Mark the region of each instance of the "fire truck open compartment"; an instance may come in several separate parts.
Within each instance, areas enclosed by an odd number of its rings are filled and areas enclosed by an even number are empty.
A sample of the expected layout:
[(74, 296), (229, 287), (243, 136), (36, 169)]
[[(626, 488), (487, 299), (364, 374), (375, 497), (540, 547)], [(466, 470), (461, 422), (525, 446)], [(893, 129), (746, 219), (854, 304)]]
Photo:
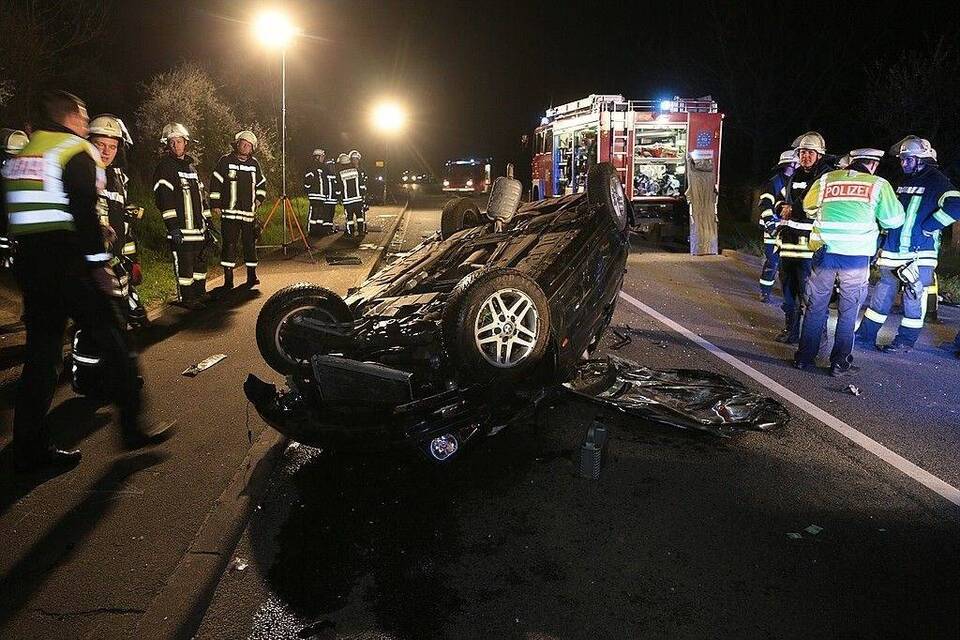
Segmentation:
[(654, 225), (682, 226), (687, 223), (687, 204), (686, 199), (688, 163), (692, 154), (700, 159), (712, 159), (715, 184), (719, 184), (719, 163), (723, 117), (712, 98), (690, 99), (680, 98), (664, 101), (628, 100), (619, 95), (591, 95), (586, 98), (548, 109), (533, 137), (533, 150), (531, 196), (534, 200), (584, 191), (587, 171), (596, 162), (610, 162), (616, 168), (637, 212), (637, 228), (648, 231)]

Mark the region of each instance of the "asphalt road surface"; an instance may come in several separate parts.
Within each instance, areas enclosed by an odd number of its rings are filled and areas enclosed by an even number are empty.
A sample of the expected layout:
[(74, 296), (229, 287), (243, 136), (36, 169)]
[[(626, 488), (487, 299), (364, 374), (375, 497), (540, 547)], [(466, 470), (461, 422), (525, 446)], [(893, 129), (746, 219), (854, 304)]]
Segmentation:
[[(139, 453), (123, 454), (109, 408), (97, 408), (71, 393), (66, 377), (56, 395), (51, 421), (54, 440), (62, 446), (80, 445), (84, 456), (79, 467), (56, 477), (13, 474), (9, 448), (0, 452), (0, 638), (133, 638), (140, 619), (153, 610), (155, 599), (186, 554), (219, 554), (192, 544), (203, 526), (223, 505), (217, 502), (265, 427), (243, 398), (242, 383), (249, 372), (268, 378), (273, 375), (258, 353), (254, 337), (255, 320), (262, 304), (275, 290), (299, 280), (318, 281), (341, 293), (358, 281), (381, 255), (378, 245), (397, 220), (401, 207), (374, 207), (367, 216), (372, 230), (360, 248), (336, 237), (316, 241), (316, 264), (302, 252), (292, 252), (289, 260), (276, 255), (261, 262), (258, 292), (242, 287), (200, 314), (168, 309), (148, 331), (139, 332), (141, 365), (146, 382), (148, 421), (176, 420), (177, 431), (171, 441)], [(0, 386), (0, 447), (9, 443), (13, 393), (12, 385)], [(190, 365), (219, 352), (228, 357), (195, 378), (180, 375)], [(361, 265), (330, 266), (326, 254), (359, 256)], [(0, 379), (17, 379), (16, 372)], [(238, 269), (238, 285), (245, 275)]]
[[(198, 638), (526, 638), (960, 638), (960, 514), (949, 490), (960, 485), (960, 423), (955, 388), (960, 362), (937, 348), (958, 326), (957, 309), (943, 311), (949, 325), (930, 327), (919, 350), (906, 356), (857, 354), (864, 370), (852, 378), (835, 380), (821, 372), (797, 372), (789, 366), (793, 350), (772, 340), (781, 324), (779, 309), (757, 301), (755, 271), (732, 258), (634, 251), (613, 325), (632, 340), (615, 353), (655, 368), (696, 368), (728, 374), (763, 394), (786, 388), (812, 405), (787, 403), (792, 421), (779, 432), (746, 434), (725, 440), (631, 420), (565, 399), (543, 408), (535, 420), (500, 432), (451, 466), (438, 468), (407, 455), (333, 455), (303, 446), (288, 447), (251, 518), (198, 633)], [(575, 476), (579, 444), (596, 416), (612, 428), (606, 465), (598, 482)], [(437, 211), (414, 205), (405, 232), (436, 225)], [(710, 343), (714, 353), (668, 326), (651, 312)], [(903, 456), (907, 473), (878, 457), (886, 450)], [(921, 482), (924, 472), (941, 481), (940, 494)], [(837, 431), (837, 420), (847, 427), (859, 445)]]

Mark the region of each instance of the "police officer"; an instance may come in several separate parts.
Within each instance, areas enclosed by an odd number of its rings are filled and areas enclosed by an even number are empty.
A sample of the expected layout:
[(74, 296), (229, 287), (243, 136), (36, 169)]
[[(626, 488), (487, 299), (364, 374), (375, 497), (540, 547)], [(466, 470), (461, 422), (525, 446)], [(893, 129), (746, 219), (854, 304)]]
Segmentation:
[(316, 237), (328, 233), (324, 221), (324, 204), (326, 200), (326, 172), (326, 160), (327, 152), (322, 149), (318, 148), (313, 150), (313, 164), (303, 176), (303, 188), (307, 195), (307, 200), (310, 204), (310, 212), (307, 217), (307, 234)]
[(805, 312), (799, 346), (794, 358), (794, 366), (799, 369), (811, 368), (817, 355), (827, 320), (831, 297), (836, 286), (838, 293), (838, 318), (834, 344), (830, 359), (830, 375), (836, 377), (855, 371), (852, 354), (855, 324), (867, 290), (871, 259), (875, 252), (879, 233), (878, 226), (888, 229), (899, 227), (904, 222), (904, 212), (889, 182), (874, 174), (884, 154), (881, 150), (865, 148), (850, 151), (850, 163), (846, 168), (828, 172), (812, 184), (804, 200), (807, 216), (814, 221), (809, 245), (816, 250), (811, 272), (805, 287)]
[(242, 250), (247, 272), (247, 285), (251, 287), (260, 284), (256, 274), (257, 258), (255, 242), (260, 227), (255, 213), (266, 197), (266, 180), (258, 160), (253, 156), (257, 147), (257, 139), (253, 131), (245, 130), (235, 134), (232, 152), (220, 158), (213, 173), (211, 181), (210, 203), (212, 210), (220, 216), (222, 240), (221, 262), (224, 272), (224, 290), (234, 287), (233, 271), (236, 266), (237, 254)]
[(79, 462), (80, 450), (62, 451), (50, 442), (44, 421), (56, 388), (66, 320), (70, 316), (80, 328), (94, 336), (106, 360), (110, 392), (119, 410), (119, 422), (126, 447), (139, 447), (155, 439), (140, 428), (141, 399), (135, 357), (131, 358), (114, 295), (117, 286), (116, 277), (108, 265), (110, 254), (105, 251), (96, 208), (99, 189), (105, 185), (104, 169), (94, 146), (84, 139), (88, 132), (88, 118), (84, 102), (66, 91), (47, 92), (41, 97), (45, 120), (19, 155), (9, 161), (3, 170), (10, 235), (17, 240), (18, 249), (15, 273), (24, 298), (24, 321), (26, 329), (26, 354), (16, 399), (13, 442), (18, 470), (28, 470), (47, 465), (65, 466)]
[(759, 281), (760, 287), (761, 301), (768, 304), (771, 300), (771, 293), (779, 266), (779, 252), (777, 230), (777, 223), (779, 219), (774, 210), (776, 203), (784, 200), (786, 192), (786, 185), (794, 173), (797, 166), (797, 161), (795, 151), (791, 149), (780, 154), (777, 170), (766, 183), (759, 199), (760, 216), (759, 221), (763, 230), (764, 258)]
[(112, 255), (111, 264), (119, 280), (124, 301), (124, 310), (131, 324), (141, 325), (146, 323), (146, 313), (135, 288), (142, 280), (133, 225), (133, 221), (142, 218), (142, 208), (129, 204), (127, 200), (127, 186), (129, 179), (125, 172), (126, 152), (132, 145), (132, 140), (122, 120), (111, 114), (102, 114), (92, 120), (89, 127), (90, 141), (99, 151), (101, 160), (106, 167), (106, 184), (98, 200), (98, 212), (103, 226), (108, 229), (112, 239), (107, 248)]
[(206, 278), (206, 254), (208, 246), (214, 242), (211, 223), (212, 215), (207, 205), (202, 183), (195, 167), (193, 158), (186, 153), (190, 137), (189, 132), (182, 124), (172, 123), (164, 126), (160, 140), (165, 149), (154, 175), (154, 192), (155, 204), (160, 211), (167, 230), (167, 238), (171, 247), (178, 288), (178, 301), (181, 305), (191, 309), (203, 308), (201, 298), (205, 292)]
[(361, 172), (357, 166), (359, 153), (353, 161), (348, 153), (341, 153), (338, 157), (338, 169), (340, 200), (344, 207), (346, 235), (354, 239), (361, 239), (366, 231), (364, 215), (364, 201), (365, 185), (362, 181)]
[(795, 345), (799, 340), (803, 309), (802, 302), (805, 284), (811, 269), (812, 250), (808, 243), (813, 221), (804, 212), (803, 201), (812, 184), (824, 173), (834, 167), (833, 162), (825, 157), (826, 151), (824, 137), (818, 133), (811, 130), (793, 141), (799, 165), (794, 174), (787, 182), (783, 198), (775, 204), (774, 210), (778, 218), (776, 225), (779, 234), (780, 260), (780, 275), (783, 298), (782, 308), (785, 316), (784, 330), (776, 337), (776, 341)]
[[(29, 142), (28, 136), (22, 130), (6, 129), (0, 129), (0, 170), (9, 159), (18, 154), (23, 147)], [(5, 215), (0, 215), (0, 268), (11, 268), (13, 264), (13, 247), (7, 231), (7, 221)], [(0, 185), (0, 201), (3, 196), (2, 187)]]
[(923, 326), (927, 297), (923, 290), (932, 284), (937, 265), (941, 230), (960, 218), (960, 194), (938, 168), (936, 152), (927, 140), (914, 136), (909, 136), (900, 143), (898, 155), (905, 178), (897, 190), (898, 197), (907, 214), (903, 226), (889, 231), (881, 246), (877, 262), (881, 275), (857, 333), (857, 340), (875, 347), (877, 335), (887, 317), (897, 293), (902, 290), (903, 315), (897, 335), (892, 342), (881, 349), (886, 353), (909, 352), (915, 345)]

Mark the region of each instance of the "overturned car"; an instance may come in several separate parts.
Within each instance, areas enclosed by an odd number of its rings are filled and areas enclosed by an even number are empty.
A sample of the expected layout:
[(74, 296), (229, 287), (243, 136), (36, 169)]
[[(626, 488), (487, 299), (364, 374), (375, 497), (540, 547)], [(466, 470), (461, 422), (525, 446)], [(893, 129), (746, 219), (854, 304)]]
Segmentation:
[[(294, 284), (272, 295), (259, 314), (256, 331), (259, 350), (271, 368), (286, 376), (287, 388), (282, 391), (250, 374), (244, 392), (267, 423), (297, 442), (328, 448), (357, 445), (367, 449), (408, 442), (436, 463), (451, 460), (467, 443), (493, 433), (570, 380), (583, 379), (584, 354), (594, 351), (613, 314), (624, 277), (629, 247), (627, 224), (631, 213), (616, 171), (609, 164), (598, 164), (589, 173), (586, 192), (520, 205), (520, 183), (508, 178), (497, 179), (484, 213), (468, 198), (453, 199), (444, 207), (440, 232), (342, 298), (325, 288), (307, 283)], [(765, 414), (740, 412), (738, 420), (766, 422)], [(596, 374), (589, 379), (593, 389), (598, 389)]]

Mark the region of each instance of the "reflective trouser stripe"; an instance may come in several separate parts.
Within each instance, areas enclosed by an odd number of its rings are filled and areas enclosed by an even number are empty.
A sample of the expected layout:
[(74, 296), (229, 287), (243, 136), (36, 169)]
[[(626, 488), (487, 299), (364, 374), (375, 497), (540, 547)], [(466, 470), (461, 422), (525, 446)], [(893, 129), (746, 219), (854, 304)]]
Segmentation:
[[(908, 328), (922, 329), (924, 322), (922, 318), (918, 319), (904, 317), (901, 321), (900, 326)], [(925, 301), (922, 305), (925, 306)]]
[(772, 286), (775, 284), (775, 280), (765, 280), (761, 279), (760, 278), (759, 283), (764, 286)]
[(864, 316), (865, 318), (873, 321), (879, 324), (883, 324), (886, 320), (887, 316), (879, 313), (868, 307), (865, 311)]
[(247, 262), (246, 261), (245, 266), (252, 268), (253, 268), (257, 267), (258, 263), (256, 262)]
[(236, 265), (236, 263), (232, 262), (221, 261), (220, 263), (222, 267), (234, 268)]
[(196, 271), (193, 275), (193, 280), (196, 281), (205, 280), (207, 276), (206, 277), (206, 273), (198, 273)]

